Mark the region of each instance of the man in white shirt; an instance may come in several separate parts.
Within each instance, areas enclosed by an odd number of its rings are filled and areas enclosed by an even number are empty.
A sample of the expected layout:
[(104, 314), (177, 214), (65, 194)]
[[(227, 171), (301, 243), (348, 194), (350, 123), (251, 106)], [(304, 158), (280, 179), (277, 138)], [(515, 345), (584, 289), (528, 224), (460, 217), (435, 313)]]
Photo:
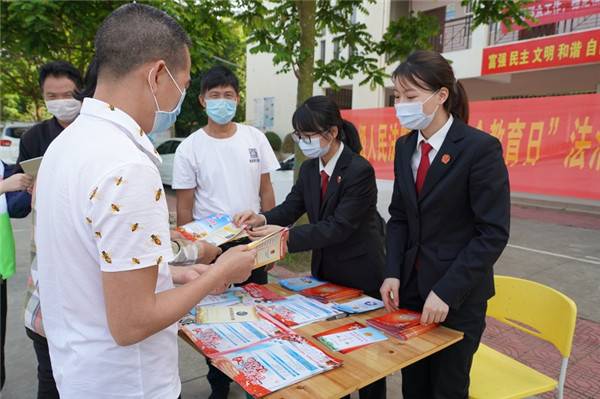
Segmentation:
[(95, 54), (98, 65), (98, 80), (94, 98), (85, 99), (79, 116), (50, 146), (41, 165), (36, 193), (38, 200), (36, 232), (41, 303), (55, 380), (62, 399), (175, 399), (180, 395), (181, 387), (178, 371), (176, 322), (207, 294), (226, 284), (244, 281), (252, 270), (255, 254), (240, 247), (229, 251), (203, 274), (174, 289), (167, 262), (172, 258), (169, 236), (168, 210), (157, 166), (161, 161), (145, 133), (168, 128), (176, 118), (190, 80), (189, 38), (182, 28), (168, 14), (147, 5), (128, 4), (119, 8), (106, 18), (96, 34)]
[[(276, 205), (269, 172), (279, 169), (280, 165), (264, 133), (253, 127), (233, 122), (239, 100), (239, 83), (232, 71), (221, 65), (209, 70), (203, 75), (199, 100), (201, 106), (207, 110), (208, 124), (192, 134), (181, 143), (177, 149), (174, 162), (172, 187), (177, 191), (177, 224), (181, 225), (203, 218), (215, 213), (223, 213), (231, 216), (249, 209), (255, 212), (268, 211)], [(208, 378), (213, 390), (210, 399), (226, 398), (229, 390), (229, 379), (209, 364), (210, 368)], [(267, 283), (267, 273), (264, 267), (253, 271), (251, 278), (247, 281), (262, 284)]]

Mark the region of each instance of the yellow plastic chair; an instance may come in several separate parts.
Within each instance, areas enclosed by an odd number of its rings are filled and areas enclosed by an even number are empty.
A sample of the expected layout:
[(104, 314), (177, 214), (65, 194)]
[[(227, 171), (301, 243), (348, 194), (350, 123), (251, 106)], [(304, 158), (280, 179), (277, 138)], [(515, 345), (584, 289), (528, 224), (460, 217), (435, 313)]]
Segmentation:
[(501, 399), (523, 398), (554, 390), (558, 387), (558, 398), (562, 399), (569, 357), (571, 352), (576, 321), (577, 307), (573, 300), (554, 289), (532, 281), (506, 276), (495, 276), (496, 295), (488, 302), (487, 315), (503, 323), (553, 344), (563, 357), (558, 381), (527, 366), (512, 358), (481, 344), (475, 355), (470, 375), (471, 380), (469, 397), (475, 399)]

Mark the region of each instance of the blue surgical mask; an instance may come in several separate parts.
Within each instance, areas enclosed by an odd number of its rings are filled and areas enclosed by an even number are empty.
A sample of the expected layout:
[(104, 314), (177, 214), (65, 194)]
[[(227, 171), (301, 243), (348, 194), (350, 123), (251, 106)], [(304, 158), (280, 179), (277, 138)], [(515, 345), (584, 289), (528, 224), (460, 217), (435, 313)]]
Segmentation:
[[(161, 111), (156, 97), (152, 91), (152, 93), (156, 106), (155, 116), (153, 126), (151, 130), (148, 134), (162, 132), (168, 129), (173, 126), (181, 110), (181, 107), (184, 100), (186, 93), (185, 89), (182, 91), (175, 80), (167, 67), (165, 66), (167, 72), (175, 85), (181, 94), (180, 99), (175, 107), (172, 111)], [(151, 88), (150, 80), (150, 76), (151, 70), (148, 76), (148, 82)]]
[(429, 115), (425, 114), (423, 110), (423, 105), (433, 97), (438, 92), (436, 91), (423, 102), (408, 102), (395, 104), (396, 115), (402, 127), (415, 130), (421, 130), (427, 128), (431, 123), (439, 106)]
[(225, 99), (206, 99), (206, 111), (209, 118), (216, 123), (220, 125), (224, 125), (230, 122), (234, 117), (236, 113), (237, 107), (237, 102), (233, 100)]
[(320, 142), (320, 137), (316, 135), (311, 137), (310, 143), (305, 143), (302, 139), (298, 143), (299, 147), (306, 157), (313, 159), (314, 158), (318, 158), (324, 156), (329, 151), (330, 147), (330, 143), (325, 146), (326, 147), (321, 147)]

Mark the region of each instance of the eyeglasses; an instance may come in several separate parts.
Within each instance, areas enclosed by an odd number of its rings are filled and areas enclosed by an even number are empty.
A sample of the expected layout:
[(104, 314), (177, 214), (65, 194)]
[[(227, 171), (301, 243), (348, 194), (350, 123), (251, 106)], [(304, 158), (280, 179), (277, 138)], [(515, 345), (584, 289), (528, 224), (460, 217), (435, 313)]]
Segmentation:
[(306, 144), (311, 144), (311, 137), (322, 135), (329, 132), (329, 130), (324, 130), (326, 131), (322, 131), (311, 134), (308, 134), (302, 133), (298, 131), (294, 131), (291, 133), (293, 141), (296, 143), (302, 142)]

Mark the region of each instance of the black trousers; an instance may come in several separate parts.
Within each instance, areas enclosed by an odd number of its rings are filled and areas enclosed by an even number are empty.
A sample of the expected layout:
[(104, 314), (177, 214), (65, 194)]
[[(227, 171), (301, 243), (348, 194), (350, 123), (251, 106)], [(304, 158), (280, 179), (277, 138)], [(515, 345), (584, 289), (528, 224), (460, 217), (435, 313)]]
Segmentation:
[[(383, 378), (372, 383), (360, 389), (359, 390), (359, 399), (386, 399), (386, 392), (387, 388), (386, 383), (386, 378)], [(350, 394), (341, 398), (342, 399), (350, 399)]]
[[(231, 379), (217, 368), (213, 366), (207, 357), (206, 360), (208, 367), (208, 371), (207, 378), (211, 387), (211, 394), (208, 399), (226, 399), (229, 394)], [(241, 286), (248, 283), (267, 284), (268, 280), (268, 274), (265, 267), (254, 270), (253, 271), (249, 279), (238, 286)], [(242, 244), (249, 243), (249, 240), (245, 241), (239, 240), (229, 245), (227, 244), (222, 245), (221, 248), (225, 251), (231, 247)]]
[(53, 375), (48, 346), (47, 339), (44, 337), (27, 328), (25, 328), (27, 336), (32, 340), (35, 353), (37, 358), (38, 364), (37, 374), (38, 378), (38, 390), (37, 399), (58, 399), (59, 395)]
[[(487, 307), (487, 302), (471, 304), (464, 304), (458, 309), (451, 309), (443, 325), (464, 333), (464, 339), (441, 351), (407, 367), (402, 370), (402, 390), (404, 399), (468, 399), (469, 377), (473, 356), (479, 345), (482, 334), (485, 328), (485, 315)], [(422, 311), (424, 303), (418, 292), (416, 272), (413, 272), (407, 287), (403, 288), (400, 294), (400, 306), (406, 308), (418, 311)]]

